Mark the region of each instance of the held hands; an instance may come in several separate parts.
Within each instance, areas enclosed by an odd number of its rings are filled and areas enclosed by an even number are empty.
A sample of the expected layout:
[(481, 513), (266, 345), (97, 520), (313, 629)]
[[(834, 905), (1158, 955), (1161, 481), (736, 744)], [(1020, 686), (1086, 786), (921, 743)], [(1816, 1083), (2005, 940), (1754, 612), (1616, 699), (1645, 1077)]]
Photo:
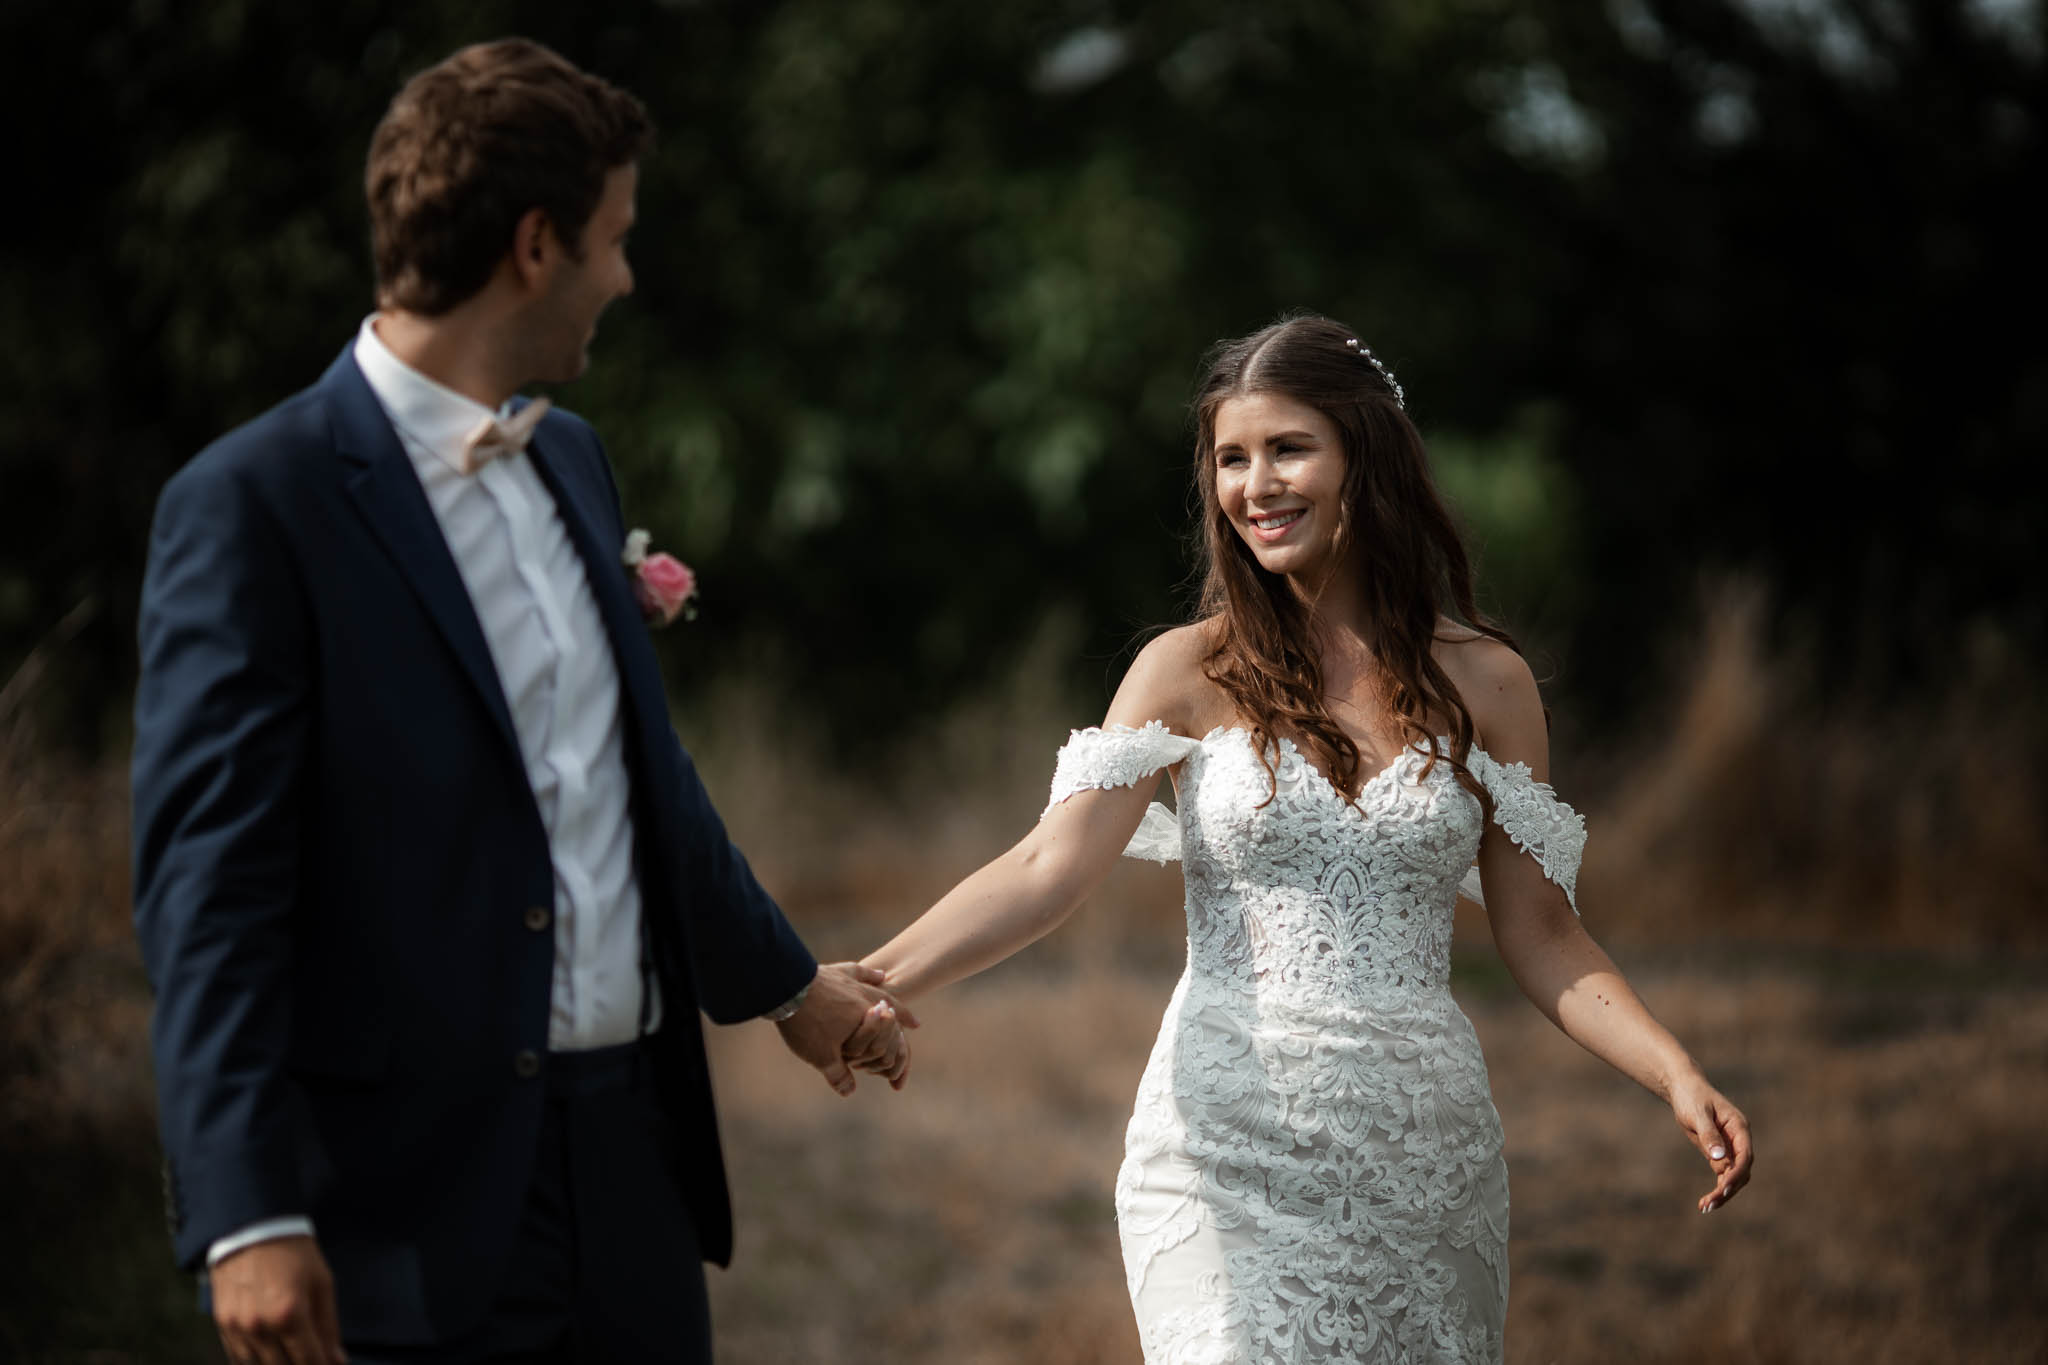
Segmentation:
[(787, 1046), (800, 1058), (818, 1068), (839, 1095), (850, 1095), (855, 1087), (854, 1069), (865, 1070), (886, 1077), (894, 1089), (903, 1088), (911, 1056), (903, 1030), (919, 1026), (916, 1017), (881, 988), (884, 972), (851, 961), (820, 966), (798, 1013), (777, 1025)]
[(253, 1244), (221, 1260), (210, 1272), (214, 1317), (226, 1354), (235, 1365), (340, 1365), (347, 1360), (340, 1341), (332, 1277), (313, 1237), (290, 1236)]
[(1697, 1072), (1671, 1086), (1669, 1098), (1676, 1120), (1695, 1146), (1706, 1156), (1717, 1177), (1716, 1187), (1699, 1201), (1700, 1212), (1709, 1213), (1724, 1204), (1748, 1183), (1752, 1164), (1752, 1142), (1746, 1117)]

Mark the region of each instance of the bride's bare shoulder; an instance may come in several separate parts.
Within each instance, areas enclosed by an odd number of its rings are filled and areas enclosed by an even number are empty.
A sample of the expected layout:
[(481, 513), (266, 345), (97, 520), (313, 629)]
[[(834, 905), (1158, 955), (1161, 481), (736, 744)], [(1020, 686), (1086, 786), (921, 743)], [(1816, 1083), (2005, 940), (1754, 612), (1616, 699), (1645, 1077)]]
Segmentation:
[(1540, 723), (1543, 706), (1534, 676), (1525, 658), (1510, 645), (1447, 619), (1439, 629), (1434, 653), (1470, 711), (1483, 742), (1490, 736), (1521, 733), (1532, 714)]
[(1207, 618), (1189, 624), (1163, 630), (1141, 649), (1138, 658), (1151, 666), (1193, 671), (1199, 675), (1205, 662), (1215, 650), (1221, 638), (1221, 624), (1218, 618)]
[(1163, 631), (1141, 649), (1126, 674), (1106, 717), (1107, 722), (1135, 726), (1159, 719), (1178, 734), (1205, 734), (1222, 694), (1207, 675), (1205, 666), (1217, 643), (1216, 623), (1206, 620)]
[(1467, 678), (1476, 686), (1494, 686), (1526, 679), (1534, 686), (1533, 675), (1522, 655), (1509, 644), (1447, 619), (1439, 628), (1433, 651), (1438, 661), (1463, 691)]

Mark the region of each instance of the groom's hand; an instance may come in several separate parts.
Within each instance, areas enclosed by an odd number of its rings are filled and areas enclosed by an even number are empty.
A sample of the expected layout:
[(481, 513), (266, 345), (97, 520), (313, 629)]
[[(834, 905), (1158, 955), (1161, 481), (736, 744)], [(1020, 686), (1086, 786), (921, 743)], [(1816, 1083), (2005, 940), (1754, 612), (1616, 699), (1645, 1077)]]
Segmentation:
[(236, 1365), (341, 1365), (346, 1359), (339, 1336), (333, 1281), (327, 1265), (312, 1236), (290, 1236), (253, 1244), (223, 1259), (210, 1270), (214, 1317), (228, 1357)]
[(909, 1065), (909, 1048), (902, 1029), (917, 1027), (916, 1017), (879, 987), (884, 973), (851, 961), (820, 966), (798, 1013), (777, 1025), (792, 1052), (822, 1072), (827, 1082), (843, 1097), (855, 1089), (854, 1066), (884, 1075), (900, 1090)]

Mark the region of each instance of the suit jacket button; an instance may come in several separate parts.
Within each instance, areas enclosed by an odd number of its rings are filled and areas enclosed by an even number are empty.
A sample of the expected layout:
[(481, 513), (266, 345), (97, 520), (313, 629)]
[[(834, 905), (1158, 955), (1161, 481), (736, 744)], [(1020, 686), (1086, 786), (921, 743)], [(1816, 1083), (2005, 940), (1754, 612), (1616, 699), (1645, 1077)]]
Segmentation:
[(534, 906), (525, 910), (523, 920), (525, 927), (534, 932), (539, 932), (547, 929), (551, 922), (551, 914), (547, 909), (539, 906)]
[(522, 1050), (515, 1055), (515, 1073), (522, 1079), (530, 1079), (538, 1075), (541, 1069), (541, 1059), (534, 1050)]

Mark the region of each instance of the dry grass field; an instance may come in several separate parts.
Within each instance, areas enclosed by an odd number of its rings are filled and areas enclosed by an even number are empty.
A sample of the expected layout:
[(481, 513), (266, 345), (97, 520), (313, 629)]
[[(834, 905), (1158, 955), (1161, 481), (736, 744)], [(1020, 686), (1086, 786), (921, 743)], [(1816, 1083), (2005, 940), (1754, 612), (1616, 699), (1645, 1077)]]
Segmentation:
[[(1508, 1136), (1513, 1202), (1510, 1362), (2038, 1362), (2048, 1357), (2048, 989), (1989, 968), (1949, 971), (1927, 981), (1903, 962), (1886, 971), (1787, 961), (1763, 967), (1669, 961), (1636, 972), (1642, 990), (1753, 1117), (1761, 1154), (1754, 1185), (1723, 1211), (1696, 1213), (1706, 1170), (1659, 1105), (1580, 1052), (1498, 979), (1478, 970), (1460, 993), (1483, 1038)], [(929, 1005), (912, 1085), (899, 1095), (871, 1083), (845, 1103), (786, 1062), (766, 1029), (733, 1030), (722, 1039), (716, 1062), (744, 1241), (734, 1271), (713, 1276), (715, 1309), (728, 1365), (1071, 1361), (1081, 1365), (1137, 1363), (1109, 1199), (1131, 1095), (1172, 980), (1166, 972), (1058, 967), (972, 984)]]
[[(1753, 604), (1733, 599), (1712, 615), (1669, 714), (1618, 761), (1560, 753), (1557, 778), (1569, 798), (1584, 787), (1593, 836), (1582, 884), (1589, 927), (1756, 1126), (1761, 1155), (1753, 1188), (1704, 1218), (1693, 1204), (1712, 1182), (1663, 1107), (1559, 1035), (1506, 979), (1478, 914), (1460, 920), (1457, 989), (1483, 1040), (1509, 1142), (1513, 1216), (1510, 1362), (2048, 1362), (2048, 808), (2030, 759), (2048, 748), (2000, 698), (2021, 682), (1987, 644), (1949, 696), (1902, 713), (1805, 702), (1797, 668), (1760, 650)], [(1131, 864), (1053, 937), (1001, 968), (926, 1003), (911, 1086), (899, 1095), (871, 1082), (845, 1103), (783, 1057), (766, 1029), (723, 1030), (714, 1053), (743, 1241), (735, 1269), (712, 1280), (727, 1365), (1138, 1361), (1109, 1201), (1131, 1097), (1183, 956), (1178, 874)], [(823, 953), (857, 956), (1031, 824), (1066, 726), (1025, 691), (952, 718), (918, 767), (868, 786), (822, 782), (766, 724), (727, 725), (698, 745), (738, 835)], [(806, 792), (799, 824), (773, 793)], [(723, 718), (746, 712), (737, 696), (710, 709)]]
[[(1723, 1212), (1694, 1213), (1706, 1170), (1658, 1105), (1554, 1032), (1504, 977), (1478, 919), (1461, 923), (1456, 987), (1484, 1042), (1509, 1140), (1513, 1223), (1511, 1362), (2044, 1362), (2048, 1357), (2048, 859), (2037, 731), (1982, 721), (2003, 680), (1996, 659), (1911, 715), (1796, 707), (1797, 687), (1747, 645), (1737, 622), (1712, 639), (1692, 689), (1622, 763), (1559, 762), (1561, 786), (1582, 798), (1594, 833), (1581, 894), (1589, 925), (1757, 1127), (1756, 1183)], [(758, 1025), (716, 1031), (714, 1058), (740, 1227), (737, 1267), (711, 1277), (725, 1365), (985, 1365), (1137, 1362), (1109, 1200), (1132, 1090), (1181, 960), (1178, 874), (1131, 864), (1058, 934), (1013, 962), (925, 1003), (911, 1086), (899, 1095), (872, 1081), (841, 1102)], [(148, 1002), (126, 919), (125, 778), (118, 765), (83, 772), (40, 756), (20, 728), (0, 738), (0, 1362), (186, 1362), (219, 1359), (161, 1234), (144, 1032)], [(1035, 818), (1066, 719), (1021, 692), (961, 712), (928, 738), (914, 770), (834, 778), (802, 735), (735, 694), (706, 700), (692, 742), (735, 833), (822, 955), (863, 952)]]

